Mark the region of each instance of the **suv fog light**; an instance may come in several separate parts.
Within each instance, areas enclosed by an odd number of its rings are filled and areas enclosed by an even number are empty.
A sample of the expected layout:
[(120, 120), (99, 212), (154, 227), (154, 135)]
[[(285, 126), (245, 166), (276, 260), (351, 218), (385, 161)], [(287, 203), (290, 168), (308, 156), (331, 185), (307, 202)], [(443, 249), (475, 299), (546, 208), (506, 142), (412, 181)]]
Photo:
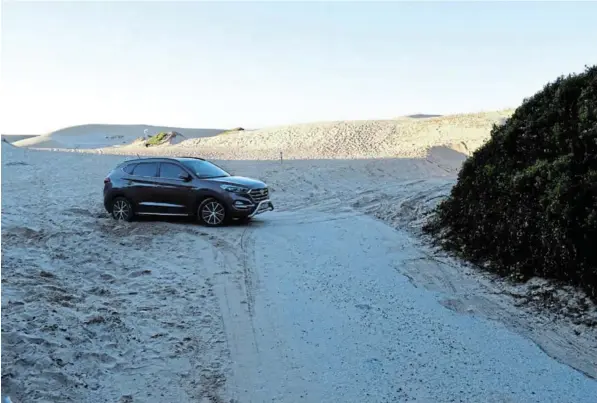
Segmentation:
[(234, 202), (234, 206), (238, 208), (246, 209), (252, 206), (252, 205), (250, 202), (238, 200)]

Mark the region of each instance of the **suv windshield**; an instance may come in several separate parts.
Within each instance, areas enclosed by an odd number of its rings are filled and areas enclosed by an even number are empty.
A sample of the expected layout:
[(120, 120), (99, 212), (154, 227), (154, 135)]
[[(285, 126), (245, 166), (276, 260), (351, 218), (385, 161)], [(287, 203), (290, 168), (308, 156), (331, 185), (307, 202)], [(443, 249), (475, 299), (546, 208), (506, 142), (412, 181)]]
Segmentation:
[(212, 178), (224, 177), (231, 176), (227, 172), (210, 162), (202, 160), (194, 160), (191, 159), (187, 160), (183, 160), (181, 161), (184, 165), (195, 173), (198, 177), (203, 179)]

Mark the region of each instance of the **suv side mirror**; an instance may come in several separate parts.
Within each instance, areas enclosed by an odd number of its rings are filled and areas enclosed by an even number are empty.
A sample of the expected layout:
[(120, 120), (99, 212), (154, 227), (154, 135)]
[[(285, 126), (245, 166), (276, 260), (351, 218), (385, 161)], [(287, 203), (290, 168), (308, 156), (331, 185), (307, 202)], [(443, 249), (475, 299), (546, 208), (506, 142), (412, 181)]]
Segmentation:
[(190, 181), (192, 179), (191, 175), (185, 172), (180, 174), (179, 173), (179, 178), (186, 182)]

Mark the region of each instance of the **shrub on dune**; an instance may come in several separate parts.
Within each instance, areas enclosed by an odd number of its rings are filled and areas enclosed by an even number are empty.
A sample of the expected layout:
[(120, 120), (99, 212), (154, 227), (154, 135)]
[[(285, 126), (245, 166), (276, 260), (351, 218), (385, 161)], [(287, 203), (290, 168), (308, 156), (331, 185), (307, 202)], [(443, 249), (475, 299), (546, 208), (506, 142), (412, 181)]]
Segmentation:
[(439, 204), (432, 219), (424, 229), (436, 237), (444, 247), (477, 264), (481, 264), (489, 270), (521, 281), (536, 276), (561, 280), (583, 288), (592, 298), (597, 299), (597, 66), (593, 66), (578, 74), (560, 77), (523, 103), (503, 125), (493, 127), (490, 140), (473, 154), (464, 164), (449, 197)]
[(147, 141), (147, 144), (152, 145), (157, 145), (164, 141), (168, 134), (165, 132), (160, 132), (153, 136), (150, 136)]

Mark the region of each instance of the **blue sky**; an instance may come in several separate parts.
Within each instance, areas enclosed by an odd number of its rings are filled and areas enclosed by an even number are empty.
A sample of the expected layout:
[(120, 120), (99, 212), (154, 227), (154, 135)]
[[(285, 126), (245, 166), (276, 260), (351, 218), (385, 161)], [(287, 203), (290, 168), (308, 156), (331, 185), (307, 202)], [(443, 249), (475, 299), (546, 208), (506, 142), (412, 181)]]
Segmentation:
[(381, 3), (265, 2), (26, 2), (2, 2), (1, 94), (2, 133), (41, 133), (72, 125), (89, 123), (154, 124), (186, 127), (249, 128), (314, 121), (344, 119), (385, 119), (413, 113), (459, 113), (514, 107), (562, 73), (581, 72), (586, 64), (597, 64), (597, 2), (408, 2)]

